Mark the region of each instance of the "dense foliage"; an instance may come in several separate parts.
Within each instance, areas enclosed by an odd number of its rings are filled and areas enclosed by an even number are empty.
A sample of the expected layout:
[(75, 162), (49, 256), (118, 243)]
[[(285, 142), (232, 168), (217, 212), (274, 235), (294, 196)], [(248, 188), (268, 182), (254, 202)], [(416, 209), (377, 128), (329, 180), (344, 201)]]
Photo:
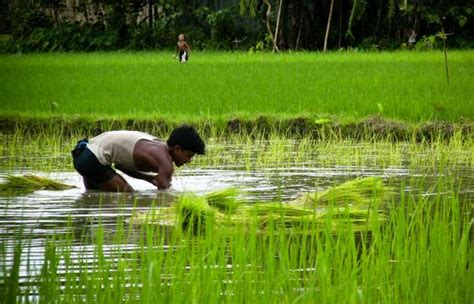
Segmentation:
[[(474, 4), (466, 0), (378, 0), (374, 1), (354, 0), (192, 0), (0, 0), (0, 24), (13, 35), (7, 47), (10, 52), (39, 51), (88, 51), (122, 49), (153, 49), (174, 48), (177, 34), (185, 33), (191, 46), (198, 49), (216, 49), (220, 50), (243, 49), (256, 51), (269, 50), (314, 50), (348, 48), (379, 49), (420, 48), (424, 50), (441, 46), (440, 32), (449, 33), (447, 44), (451, 47), (472, 48)], [(415, 43), (408, 43), (412, 33), (416, 34)]]

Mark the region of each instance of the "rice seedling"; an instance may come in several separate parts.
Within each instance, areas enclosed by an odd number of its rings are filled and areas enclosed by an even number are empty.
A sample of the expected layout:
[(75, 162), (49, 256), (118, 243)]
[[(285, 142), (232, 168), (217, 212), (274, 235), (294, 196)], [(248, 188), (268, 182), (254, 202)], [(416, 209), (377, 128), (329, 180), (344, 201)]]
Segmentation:
[(181, 229), (186, 232), (190, 232), (192, 234), (199, 234), (203, 232), (208, 225), (213, 223), (215, 220), (216, 211), (210, 207), (205, 198), (201, 198), (189, 195), (185, 195), (178, 199), (177, 206), (177, 215), (178, 217), (177, 222), (180, 223)]
[(74, 186), (68, 185), (46, 178), (40, 177), (33, 175), (16, 176), (12, 175), (9, 175), (5, 177), (6, 182), (0, 184), (0, 196), (24, 195), (40, 190), (64, 190), (74, 188)]
[[(316, 167), (330, 167), (336, 164), (340, 167), (374, 167), (382, 169), (394, 167), (407, 167), (416, 171), (425, 170), (437, 171), (456, 170), (460, 165), (468, 167), (473, 165), (472, 138), (464, 138), (458, 134), (447, 140), (440, 138), (434, 141), (418, 143), (414, 140), (406, 142), (391, 142), (387, 140), (378, 140), (368, 141), (332, 139), (320, 140), (305, 136), (298, 140), (279, 134), (273, 134), (269, 136), (253, 136), (242, 134), (224, 135), (213, 138), (204, 138), (209, 147), (206, 155), (197, 158), (191, 163), (191, 167), (229, 167), (251, 171), (267, 168)], [(78, 130), (72, 134), (66, 135), (56, 130), (52, 125), (48, 128), (40, 129), (33, 135), (25, 135), (21, 128), (11, 135), (0, 135), (4, 143), (0, 148), (0, 168), (7, 171), (23, 170), (48, 171), (68, 171), (73, 170), (70, 152), (78, 139), (93, 136), (93, 134), (82, 133)], [(155, 129), (157, 135), (165, 139), (168, 134), (163, 130)], [(125, 124), (116, 128), (128, 128)], [(215, 129), (210, 133), (219, 132)]]
[(368, 226), (368, 222), (377, 212), (379, 222), (385, 217), (380, 208), (383, 202), (390, 199), (385, 191), (389, 189), (381, 179), (370, 177), (362, 179), (357, 179), (318, 193), (307, 194), (302, 198), (285, 203), (246, 203), (242, 197), (237, 204), (237, 190), (233, 188), (212, 192), (200, 197), (192, 194), (186, 194), (177, 199), (174, 206), (154, 208), (144, 214), (138, 214), (131, 220), (134, 224), (157, 225), (175, 228), (177, 232), (185, 231), (199, 235), (207, 229), (218, 230), (224, 234), (226, 230), (253, 225), (251, 221), (256, 221), (256, 225), (262, 229), (268, 229), (268, 223), (276, 224), (281, 228), (301, 229), (304, 225), (311, 225), (315, 226), (324, 224), (329, 216), (334, 220), (334, 230), (338, 228), (336, 219), (340, 219), (343, 226), (351, 223), (363, 228)]
[[(195, 122), (206, 118), (212, 121), (253, 118), (261, 116), (306, 117), (316, 120), (336, 117), (342, 119), (358, 119), (377, 113), (386, 117), (418, 123), (432, 119), (452, 121), (458, 121), (463, 117), (470, 119), (474, 118), (472, 90), (466, 90), (473, 81), (472, 67), (473, 51), (452, 51), (450, 57), (452, 83), (449, 87), (440, 75), (432, 70), (443, 71), (444, 66), (441, 52), (409, 52), (354, 54), (340, 53), (324, 54), (306, 53), (271, 56), (264, 54), (246, 54), (196, 53), (193, 62), (184, 67), (169, 61), (169, 53), (114, 53), (21, 55), (23, 56), (0, 55), (0, 114), (26, 115), (40, 117), (54, 114), (69, 117), (83, 117), (121, 119), (133, 119), (137, 118), (166, 119), (173, 116), (173, 122)], [(186, 84), (175, 80), (182, 76), (187, 78)]]
[(204, 198), (209, 205), (216, 208), (221, 211), (226, 212), (233, 212), (239, 205), (238, 199), (238, 195), (242, 192), (240, 189), (233, 187), (235, 188), (228, 188), (220, 190), (213, 191), (205, 194)]
[(325, 206), (329, 203), (344, 206), (369, 206), (373, 202), (382, 203), (388, 199), (388, 195), (391, 189), (385, 185), (382, 179), (378, 177), (366, 177), (364, 178), (358, 178), (330, 188), (322, 192), (309, 193), (305, 194), (298, 198), (289, 202), (289, 204), (298, 205), (315, 208)]

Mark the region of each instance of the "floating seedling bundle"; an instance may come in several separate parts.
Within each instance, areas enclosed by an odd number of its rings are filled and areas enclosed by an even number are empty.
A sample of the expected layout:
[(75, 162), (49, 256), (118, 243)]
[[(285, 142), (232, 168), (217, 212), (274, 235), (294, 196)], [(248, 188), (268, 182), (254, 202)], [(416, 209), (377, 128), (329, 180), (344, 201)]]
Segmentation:
[(39, 190), (64, 190), (74, 188), (74, 186), (72, 186), (57, 182), (50, 179), (45, 178), (32, 175), (16, 176), (12, 175), (8, 175), (5, 182), (0, 184), (0, 196), (4, 196), (25, 195), (33, 192)]
[(177, 229), (182, 232), (201, 233), (207, 229), (224, 232), (228, 229), (256, 226), (261, 232), (271, 227), (288, 230), (294, 232), (330, 225), (334, 230), (349, 227), (355, 231), (364, 229), (368, 229), (368, 223), (373, 220), (386, 220), (382, 210), (383, 203), (388, 201), (390, 194), (389, 188), (383, 182), (382, 178), (368, 177), (353, 180), (320, 192), (303, 194), (296, 199), (288, 202), (268, 202), (250, 203), (241, 198), (237, 189), (233, 188), (221, 190), (201, 196), (193, 194), (185, 194), (177, 199), (173, 206), (155, 208), (144, 213), (135, 215), (131, 221), (136, 224), (147, 224), (165, 226)]
[(331, 204), (338, 206), (347, 206), (351, 207), (362, 206), (368, 206), (377, 203), (382, 203), (387, 200), (390, 193), (390, 188), (386, 186), (381, 178), (375, 177), (365, 177), (351, 180), (337, 186), (328, 188), (327, 190), (319, 192), (307, 193), (301, 195), (296, 199), (289, 202), (292, 205), (314, 208), (327, 206)]

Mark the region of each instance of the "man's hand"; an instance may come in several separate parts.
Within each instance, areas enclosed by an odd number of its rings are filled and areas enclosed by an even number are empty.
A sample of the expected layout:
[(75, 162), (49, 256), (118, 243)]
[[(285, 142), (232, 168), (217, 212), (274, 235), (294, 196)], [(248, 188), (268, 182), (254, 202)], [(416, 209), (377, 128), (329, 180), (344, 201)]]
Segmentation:
[(159, 188), (159, 179), (158, 175), (148, 174), (140, 172), (128, 170), (120, 167), (116, 166), (117, 169), (130, 176), (135, 178), (144, 180), (150, 183)]
[(171, 182), (170, 179), (167, 178), (158, 174), (159, 175), (154, 176), (150, 182), (154, 185), (160, 190), (167, 189), (171, 186)]
[(157, 187), (158, 185), (157, 178), (158, 180), (158, 175), (154, 175), (156, 176), (151, 177), (149, 181), (150, 183)]

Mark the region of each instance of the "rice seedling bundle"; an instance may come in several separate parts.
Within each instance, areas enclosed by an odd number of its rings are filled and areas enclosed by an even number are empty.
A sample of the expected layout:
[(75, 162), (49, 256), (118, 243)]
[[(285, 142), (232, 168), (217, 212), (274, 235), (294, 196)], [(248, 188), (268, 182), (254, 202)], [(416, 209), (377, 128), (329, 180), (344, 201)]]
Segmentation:
[(40, 177), (33, 175), (25, 175), (21, 176), (7, 175), (5, 183), (0, 184), (0, 196), (4, 196), (25, 195), (40, 190), (64, 190), (74, 188), (74, 186), (69, 185), (65, 184), (46, 178)]
[[(353, 180), (321, 192), (306, 194), (295, 200), (285, 203), (247, 203), (243, 200), (237, 201), (238, 190), (234, 188), (221, 190), (201, 196), (186, 194), (180, 197), (172, 207), (162, 207), (153, 209), (144, 214), (137, 214), (130, 220), (136, 224), (151, 224), (163, 226), (173, 226), (181, 231), (190, 231), (195, 234), (204, 229), (209, 229), (209, 223), (223, 233), (228, 229), (256, 224), (261, 229), (265, 229), (270, 225), (279, 228), (306, 229), (311, 226), (324, 225), (329, 219), (337, 224), (333, 229), (337, 229), (339, 225), (353, 225), (353, 228), (367, 227), (366, 223), (376, 216), (379, 221), (387, 217), (376, 207), (387, 198), (388, 189), (380, 178), (369, 177)], [(377, 204), (373, 204), (371, 209), (371, 201), (377, 201)], [(325, 208), (317, 208), (317, 206), (325, 206)]]
[(208, 193), (204, 195), (205, 199), (210, 206), (215, 207), (221, 211), (234, 212), (239, 205), (237, 198), (241, 191), (236, 188), (227, 188), (225, 189), (219, 190)]
[(205, 230), (206, 225), (211, 224), (215, 221), (217, 210), (210, 207), (205, 197), (202, 197), (190, 195), (184, 195), (178, 199), (178, 203), (176, 204), (177, 210), (177, 221), (181, 224), (181, 228), (185, 231), (189, 231), (193, 233), (198, 233)]
[(324, 191), (304, 194), (296, 199), (289, 202), (289, 204), (300, 206), (311, 207), (316, 208), (320, 206), (326, 206), (331, 203), (337, 206), (368, 206), (373, 202), (382, 202), (386, 199), (390, 192), (390, 188), (386, 186), (381, 178), (377, 177), (367, 177), (351, 180), (337, 186), (332, 187)]

